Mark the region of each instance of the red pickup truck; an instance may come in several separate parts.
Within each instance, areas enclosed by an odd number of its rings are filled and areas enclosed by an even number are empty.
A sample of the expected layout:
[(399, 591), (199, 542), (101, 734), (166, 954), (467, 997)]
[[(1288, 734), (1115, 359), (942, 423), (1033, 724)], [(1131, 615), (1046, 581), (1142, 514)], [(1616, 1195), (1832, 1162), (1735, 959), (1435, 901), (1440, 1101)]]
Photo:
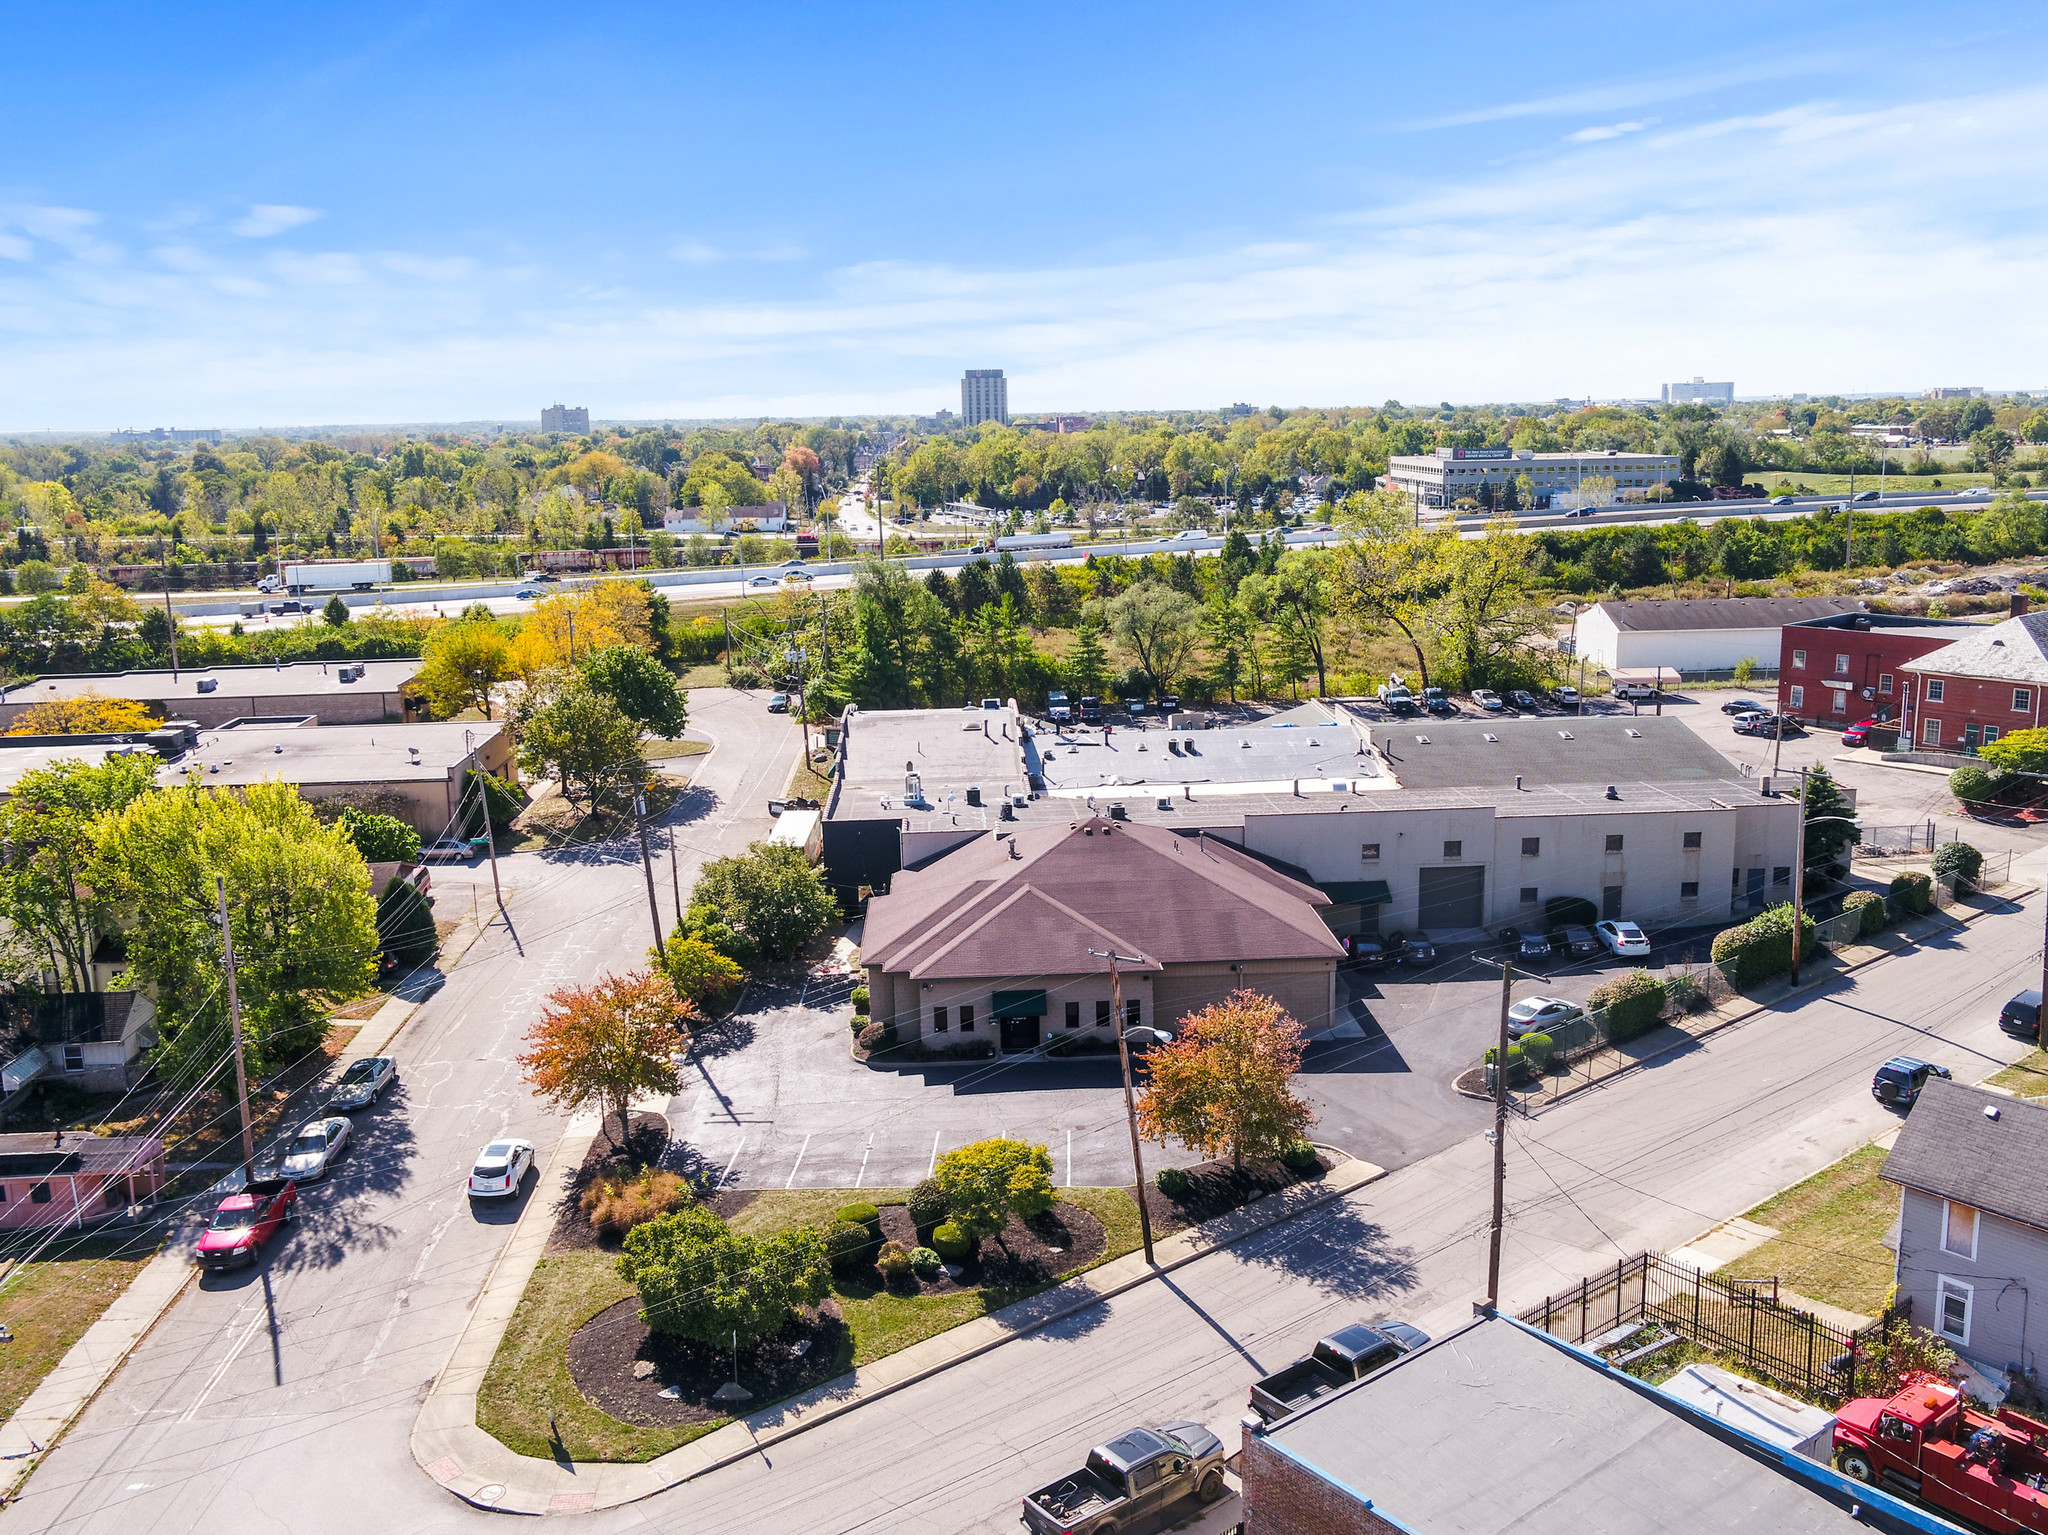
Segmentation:
[(2048, 1424), (2003, 1407), (1994, 1417), (1964, 1407), (1958, 1388), (1939, 1376), (1918, 1371), (1906, 1377), (1904, 1388), (1890, 1399), (1867, 1398), (1850, 1401), (1838, 1412), (1834, 1438), (1836, 1468), (1848, 1477), (1909, 1495), (1997, 1535), (2020, 1531), (2048, 1532)]
[(194, 1251), (196, 1260), (209, 1271), (219, 1271), (255, 1261), (267, 1239), (291, 1219), (296, 1196), (296, 1181), (289, 1179), (251, 1179), (240, 1192), (230, 1194), (221, 1201)]

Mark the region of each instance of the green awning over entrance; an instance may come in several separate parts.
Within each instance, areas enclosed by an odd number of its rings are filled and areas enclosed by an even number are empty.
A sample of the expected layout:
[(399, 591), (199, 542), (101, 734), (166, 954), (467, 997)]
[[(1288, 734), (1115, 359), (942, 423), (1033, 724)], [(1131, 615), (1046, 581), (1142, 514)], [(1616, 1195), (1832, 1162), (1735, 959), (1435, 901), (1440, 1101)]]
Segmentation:
[(1044, 990), (997, 991), (993, 995), (993, 1013), (995, 1017), (1040, 1017), (1046, 1014), (1046, 994)]
[(1382, 880), (1347, 882), (1329, 882), (1320, 887), (1333, 903), (1339, 905), (1359, 904), (1366, 905), (1391, 904), (1392, 898), (1388, 883)]

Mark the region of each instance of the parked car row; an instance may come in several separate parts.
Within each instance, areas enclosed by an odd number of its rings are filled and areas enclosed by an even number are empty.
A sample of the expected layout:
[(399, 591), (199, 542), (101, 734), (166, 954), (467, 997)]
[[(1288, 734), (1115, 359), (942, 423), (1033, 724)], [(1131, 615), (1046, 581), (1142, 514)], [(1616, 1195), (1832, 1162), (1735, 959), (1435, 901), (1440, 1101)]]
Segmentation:
[(1424, 932), (1405, 933), (1394, 931), (1384, 934), (1358, 934), (1345, 937), (1346, 963), (1361, 969), (1377, 969), (1393, 964), (1434, 964), (1438, 956), (1437, 944)]

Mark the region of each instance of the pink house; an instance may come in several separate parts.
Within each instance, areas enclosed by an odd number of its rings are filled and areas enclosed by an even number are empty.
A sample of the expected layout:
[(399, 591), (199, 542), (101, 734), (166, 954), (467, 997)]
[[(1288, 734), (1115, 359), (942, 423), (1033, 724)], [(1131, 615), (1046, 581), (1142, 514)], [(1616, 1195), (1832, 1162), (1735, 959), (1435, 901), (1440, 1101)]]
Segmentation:
[(155, 1137), (102, 1137), (68, 1133), (0, 1134), (0, 1230), (88, 1224), (155, 1197), (166, 1179), (165, 1150)]

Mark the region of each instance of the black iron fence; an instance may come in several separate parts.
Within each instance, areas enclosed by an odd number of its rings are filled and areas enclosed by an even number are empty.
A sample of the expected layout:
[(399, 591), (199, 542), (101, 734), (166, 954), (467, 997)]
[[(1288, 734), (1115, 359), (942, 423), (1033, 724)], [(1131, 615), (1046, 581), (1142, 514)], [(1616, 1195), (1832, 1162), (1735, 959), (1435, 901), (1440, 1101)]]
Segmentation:
[(1651, 1327), (1670, 1345), (1684, 1340), (1732, 1361), (1739, 1369), (1771, 1381), (1803, 1399), (1835, 1405), (1854, 1394), (1858, 1368), (1873, 1348), (1909, 1319), (1911, 1307), (1889, 1311), (1866, 1328), (1847, 1332), (1780, 1300), (1777, 1280), (1750, 1281), (1723, 1279), (1649, 1251), (1618, 1261), (1613, 1270), (1583, 1279), (1576, 1289), (1553, 1295), (1521, 1314), (1521, 1320), (1601, 1354), (1628, 1346), (1618, 1363), (1653, 1352), (1636, 1339)]

